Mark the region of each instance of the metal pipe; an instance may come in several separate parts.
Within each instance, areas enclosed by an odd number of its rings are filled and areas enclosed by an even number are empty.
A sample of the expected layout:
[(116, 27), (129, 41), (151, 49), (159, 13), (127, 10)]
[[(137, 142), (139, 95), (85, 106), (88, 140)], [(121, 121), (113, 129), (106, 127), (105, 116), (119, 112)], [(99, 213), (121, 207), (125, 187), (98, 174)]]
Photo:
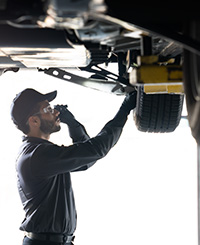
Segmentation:
[(197, 197), (198, 205), (198, 245), (200, 245), (200, 143), (198, 144), (197, 145), (197, 155), (198, 153), (197, 158), (197, 174), (198, 182), (197, 180), (198, 185), (198, 189), (197, 187), (198, 193), (197, 192), (198, 199)]

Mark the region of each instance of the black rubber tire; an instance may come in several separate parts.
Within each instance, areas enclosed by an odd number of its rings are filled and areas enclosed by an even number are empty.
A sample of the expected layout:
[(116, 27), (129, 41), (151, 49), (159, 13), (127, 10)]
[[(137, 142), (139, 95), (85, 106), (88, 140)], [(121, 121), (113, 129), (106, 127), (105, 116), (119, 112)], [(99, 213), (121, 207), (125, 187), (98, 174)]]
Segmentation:
[(183, 105), (184, 95), (172, 94), (145, 94), (143, 91), (143, 86), (138, 89), (137, 99), (137, 103), (135, 116), (135, 120), (136, 126), (139, 131), (145, 132), (158, 133), (162, 133), (173, 132), (179, 124), (181, 118), (181, 114)]
[[(184, 64), (183, 68), (184, 74), (184, 88), (186, 96), (186, 100), (188, 115), (189, 122), (193, 137), (195, 138), (198, 143), (200, 143), (200, 56), (193, 53), (187, 50), (184, 50)], [(194, 21), (190, 23), (189, 23), (185, 30), (186, 34), (193, 38), (195, 40), (196, 40), (200, 41), (200, 21)]]

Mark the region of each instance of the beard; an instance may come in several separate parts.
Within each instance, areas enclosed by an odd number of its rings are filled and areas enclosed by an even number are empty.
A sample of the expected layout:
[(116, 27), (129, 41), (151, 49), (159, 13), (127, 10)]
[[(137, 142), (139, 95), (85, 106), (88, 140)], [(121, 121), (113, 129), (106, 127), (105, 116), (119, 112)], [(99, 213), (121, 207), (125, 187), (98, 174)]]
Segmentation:
[(50, 120), (45, 120), (40, 117), (41, 122), (40, 129), (44, 134), (49, 134), (60, 131), (61, 128), (60, 125), (56, 125), (56, 120), (54, 121), (55, 120), (49, 121)]

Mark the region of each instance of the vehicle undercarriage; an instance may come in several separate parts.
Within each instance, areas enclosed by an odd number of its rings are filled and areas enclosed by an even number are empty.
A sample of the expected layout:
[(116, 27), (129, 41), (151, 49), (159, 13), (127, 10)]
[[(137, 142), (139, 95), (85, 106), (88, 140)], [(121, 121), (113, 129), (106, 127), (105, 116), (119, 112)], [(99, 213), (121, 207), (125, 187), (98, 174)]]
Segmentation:
[[(1, 74), (7, 71), (18, 71), (18, 69), (30, 69), (34, 68), (59, 78), (85, 86), (121, 95), (136, 90), (138, 91), (138, 102), (134, 118), (138, 129), (145, 132), (173, 132), (178, 125), (181, 117), (184, 93), (185, 91), (186, 96), (189, 120), (193, 135), (198, 142), (200, 136), (199, 119), (200, 113), (199, 92), (199, 73), (198, 69), (200, 49), (199, 40), (199, 23), (198, 8), (184, 4), (178, 7), (160, 6), (156, 4), (142, 4), (123, 0), (123, 5), (120, 1), (86, 0), (68, 1), (60, 0), (40, 0), (34, 1), (14, 0), (16, 1), (6, 0), (0, 2), (0, 30), (1, 34), (0, 45), (0, 58)], [(86, 71), (90, 74), (86, 79), (73, 73), (77, 70)], [(104, 68), (114, 64), (117, 68), (117, 73)]]

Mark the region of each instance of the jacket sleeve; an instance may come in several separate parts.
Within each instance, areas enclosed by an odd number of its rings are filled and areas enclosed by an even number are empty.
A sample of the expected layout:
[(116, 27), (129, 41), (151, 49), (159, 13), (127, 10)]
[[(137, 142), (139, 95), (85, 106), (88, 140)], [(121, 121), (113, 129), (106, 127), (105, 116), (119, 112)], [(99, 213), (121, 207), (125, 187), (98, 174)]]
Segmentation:
[(40, 144), (35, 151), (32, 156), (31, 161), (31, 167), (32, 173), (38, 176), (45, 177), (52, 176), (63, 173), (75, 171), (82, 168), (87, 165), (88, 166), (98, 160), (104, 157), (117, 142), (122, 132), (123, 127), (127, 119), (127, 114), (122, 111), (119, 111), (113, 120), (109, 121), (103, 128), (97, 136), (80, 143), (76, 143), (68, 147), (62, 146), (61, 147), (53, 144)]
[(77, 121), (75, 122), (77, 123), (72, 126), (68, 126), (69, 134), (73, 142), (74, 143), (83, 142), (89, 139), (90, 138), (85, 128), (82, 124)]
[[(74, 126), (70, 125), (70, 126), (68, 125), (69, 134), (74, 144), (75, 143), (79, 143), (84, 142), (90, 139), (89, 135), (88, 135), (86, 130), (84, 126), (79, 122), (75, 120), (77, 122), (72, 125)], [(86, 170), (92, 166), (93, 165), (94, 165), (96, 161), (89, 163), (84, 166), (81, 167), (73, 171), (82, 171)]]

